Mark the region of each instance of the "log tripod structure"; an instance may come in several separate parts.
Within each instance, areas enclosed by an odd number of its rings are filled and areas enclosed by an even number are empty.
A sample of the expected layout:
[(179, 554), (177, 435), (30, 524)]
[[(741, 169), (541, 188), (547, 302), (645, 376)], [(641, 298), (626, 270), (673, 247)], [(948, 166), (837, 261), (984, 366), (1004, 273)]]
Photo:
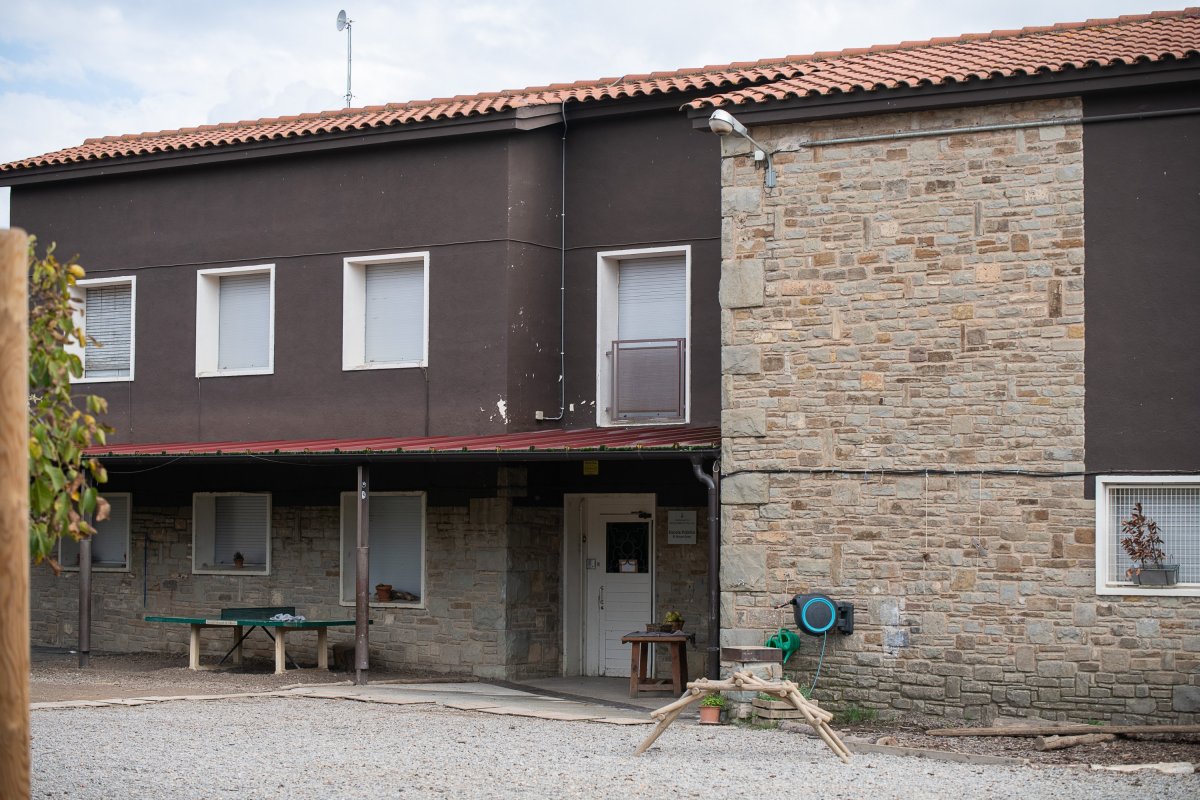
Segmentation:
[(635, 755), (641, 755), (670, 726), (687, 707), (714, 693), (725, 691), (755, 691), (773, 695), (793, 705), (843, 763), (849, 763), (850, 751), (828, 724), (834, 718), (831, 713), (822, 709), (813, 701), (804, 697), (796, 683), (785, 680), (765, 680), (739, 670), (728, 678), (717, 681), (704, 678), (687, 683), (687, 691), (680, 698), (665, 706), (650, 712), (651, 717), (659, 720), (657, 725), (635, 751)]

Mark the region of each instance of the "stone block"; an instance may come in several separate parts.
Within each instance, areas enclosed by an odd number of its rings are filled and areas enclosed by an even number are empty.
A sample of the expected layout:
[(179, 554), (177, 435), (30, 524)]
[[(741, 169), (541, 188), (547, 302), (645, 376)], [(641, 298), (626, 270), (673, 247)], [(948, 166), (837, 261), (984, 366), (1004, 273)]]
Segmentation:
[(723, 263), (719, 292), (721, 308), (746, 308), (762, 306), (764, 301), (765, 281), (764, 262), (760, 259), (746, 259)]
[(1200, 712), (1200, 686), (1184, 685), (1176, 685), (1172, 691), (1172, 710), (1182, 713), (1195, 713)]
[(723, 436), (730, 437), (740, 436), (755, 437), (765, 436), (767, 431), (767, 412), (765, 408), (737, 408), (725, 410), (722, 414), (721, 421), (721, 428)]
[(764, 474), (740, 474), (730, 476), (722, 480), (720, 486), (722, 504), (729, 505), (761, 504), (769, 501), (769, 477)]
[(721, 587), (723, 591), (765, 591), (767, 570), (766, 551), (762, 548), (755, 545), (731, 545), (723, 548), (720, 568), (721, 578)]
[(729, 346), (722, 348), (722, 370), (725, 375), (756, 375), (762, 372), (762, 355), (760, 347), (751, 345), (743, 346)]

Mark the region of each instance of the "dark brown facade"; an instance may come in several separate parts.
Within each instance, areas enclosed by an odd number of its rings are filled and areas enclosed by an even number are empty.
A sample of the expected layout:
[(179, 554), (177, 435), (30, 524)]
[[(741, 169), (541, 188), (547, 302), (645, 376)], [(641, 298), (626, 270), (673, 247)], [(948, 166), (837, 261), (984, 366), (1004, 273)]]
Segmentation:
[[(1097, 121), (1084, 125), (1086, 236), (1086, 462), (1089, 473), (1200, 469), (1200, 421), (1195, 412), (1200, 406), (1200, 259), (1200, 82), (1177, 88), (1108, 93), (1084, 98), (1084, 117)], [(1116, 116), (1133, 118), (1104, 121)]]
[[(464, 435), (537, 429), (536, 410), (555, 417), (559, 407), (560, 259), (566, 262), (566, 403), (565, 426), (595, 425), (596, 252), (676, 243), (692, 246), (692, 425), (717, 423), (718, 352), (716, 294), (719, 271), (718, 155), (716, 137), (693, 130), (673, 106), (612, 118), (590, 112), (573, 119), (568, 105), (564, 172), (563, 127), (471, 135), (87, 178), (14, 187), (12, 221), (65, 253), (78, 254), (90, 278), (137, 275), (136, 380), (79, 387), (108, 398), (114, 443), (404, 435)], [(428, 250), (430, 254), (429, 368), (342, 371), (342, 261), (344, 257)], [(275, 347), (272, 375), (195, 377), (196, 271), (205, 268), (275, 264)], [(565, 240), (561, 218), (564, 179), (567, 187)]]

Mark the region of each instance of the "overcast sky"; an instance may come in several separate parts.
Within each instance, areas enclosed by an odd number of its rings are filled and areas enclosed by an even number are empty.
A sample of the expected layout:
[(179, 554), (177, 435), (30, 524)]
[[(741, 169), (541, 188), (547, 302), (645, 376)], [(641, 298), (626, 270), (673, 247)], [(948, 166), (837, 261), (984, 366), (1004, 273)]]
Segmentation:
[[(606, 0), (599, 2), (560, 0), (406, 0), (400, 1), (332, 0), (157, 2), (78, 0), (4, 0), (0, 39), (0, 163), (41, 154), (97, 137), (324, 110), (344, 106), (346, 34), (336, 32), (336, 12), (345, 7), (352, 21), (354, 105), (369, 105), (863, 46), (1183, 7), (1139, 0), (767, 0), (754, 3), (725, 0)], [(9, 190), (0, 188), (0, 228), (8, 225)]]

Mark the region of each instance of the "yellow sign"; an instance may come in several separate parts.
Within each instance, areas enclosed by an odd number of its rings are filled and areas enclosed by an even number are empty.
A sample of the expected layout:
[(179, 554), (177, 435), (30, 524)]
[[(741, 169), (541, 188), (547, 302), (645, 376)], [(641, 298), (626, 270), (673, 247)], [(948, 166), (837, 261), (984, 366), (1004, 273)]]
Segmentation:
[(583, 475), (588, 476), (597, 476), (599, 473), (599, 460), (585, 460), (582, 462), (583, 468)]

